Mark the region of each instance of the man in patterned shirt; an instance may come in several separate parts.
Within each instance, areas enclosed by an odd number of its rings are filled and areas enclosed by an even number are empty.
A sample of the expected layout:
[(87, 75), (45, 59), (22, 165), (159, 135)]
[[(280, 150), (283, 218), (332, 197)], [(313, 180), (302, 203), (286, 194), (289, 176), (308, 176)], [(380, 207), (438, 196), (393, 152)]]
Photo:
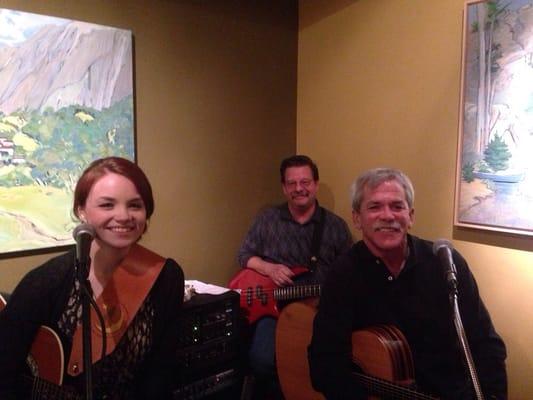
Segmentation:
[[(330, 264), (341, 254), (348, 250), (352, 243), (352, 236), (345, 221), (333, 213), (319, 206), (316, 196), (319, 183), (319, 174), (317, 166), (308, 156), (296, 155), (282, 161), (280, 168), (282, 189), (287, 201), (281, 205), (267, 209), (258, 215), (243, 242), (238, 254), (238, 259), (240, 266), (254, 270), (260, 274), (269, 277), (276, 286), (294, 285), (295, 274), (292, 269), (297, 266), (303, 266), (312, 270), (313, 280), (322, 283)], [(276, 319), (269, 317), (263, 317), (254, 324), (249, 353), (249, 360), (251, 369), (256, 381), (254, 392), (254, 399), (271, 390), (271, 386), (277, 387), (275, 359), (275, 339)], [(312, 242), (316, 240), (316, 230), (321, 232), (321, 238), (316, 254), (312, 254)], [(277, 398), (282, 398), (280, 393)]]

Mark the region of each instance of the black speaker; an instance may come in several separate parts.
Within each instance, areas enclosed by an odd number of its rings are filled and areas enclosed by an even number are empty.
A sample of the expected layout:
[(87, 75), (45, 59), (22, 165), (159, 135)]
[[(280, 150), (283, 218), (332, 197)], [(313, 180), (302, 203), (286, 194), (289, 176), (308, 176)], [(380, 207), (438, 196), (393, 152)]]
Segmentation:
[(240, 295), (233, 290), (220, 295), (197, 294), (184, 304), (179, 323), (179, 340), (176, 360), (181, 372), (177, 386), (174, 392), (174, 400), (182, 400), (239, 398), (244, 373), (243, 352), (241, 332), (243, 321), (239, 305)]

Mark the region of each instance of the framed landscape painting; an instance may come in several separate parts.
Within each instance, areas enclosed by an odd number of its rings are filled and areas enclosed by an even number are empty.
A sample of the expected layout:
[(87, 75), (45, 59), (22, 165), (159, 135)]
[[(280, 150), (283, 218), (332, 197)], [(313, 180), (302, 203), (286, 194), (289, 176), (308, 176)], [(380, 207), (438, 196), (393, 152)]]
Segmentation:
[(133, 93), (132, 36), (130, 31), (83, 22), (4, 9), (0, 9), (0, 254), (61, 246), (73, 243), (72, 231), (77, 222), (71, 212), (73, 192), (78, 177), (91, 161), (105, 156), (116, 155), (135, 160)]
[(465, 5), (463, 32), (463, 52), (461, 106), (456, 184), (455, 215), (455, 225), (459, 226), (533, 236), (533, 0), (495, 0), (491, 1), (468, 1)]

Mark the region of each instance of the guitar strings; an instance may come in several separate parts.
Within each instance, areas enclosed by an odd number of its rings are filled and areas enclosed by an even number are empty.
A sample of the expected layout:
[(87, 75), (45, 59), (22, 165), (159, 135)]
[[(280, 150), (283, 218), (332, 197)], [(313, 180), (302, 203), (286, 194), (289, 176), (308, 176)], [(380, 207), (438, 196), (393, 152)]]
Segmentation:
[(355, 373), (355, 374), (362, 383), (366, 383), (371, 393), (373, 388), (378, 388), (377, 392), (380, 394), (390, 395), (394, 395), (394, 398), (409, 400), (407, 399), (420, 400), (437, 400), (435, 397), (416, 391), (408, 387), (395, 384), (385, 380), (373, 377), (367, 375)]

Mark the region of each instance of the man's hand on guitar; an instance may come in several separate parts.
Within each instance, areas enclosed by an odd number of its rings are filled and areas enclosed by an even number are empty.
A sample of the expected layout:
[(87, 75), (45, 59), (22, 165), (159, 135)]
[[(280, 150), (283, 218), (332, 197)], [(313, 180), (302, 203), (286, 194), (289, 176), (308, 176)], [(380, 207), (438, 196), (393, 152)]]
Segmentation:
[(265, 276), (269, 277), (276, 286), (284, 286), (293, 285), (292, 277), (296, 274), (288, 267), (286, 265), (269, 262), (264, 260), (258, 256), (254, 256), (249, 259), (246, 265), (246, 267), (251, 269)]
[(267, 274), (270, 278), (276, 285), (281, 287), (284, 286), (293, 285), (294, 283), (292, 279), (295, 275), (293, 271), (288, 267), (282, 264), (271, 264), (271, 268), (267, 270)]

